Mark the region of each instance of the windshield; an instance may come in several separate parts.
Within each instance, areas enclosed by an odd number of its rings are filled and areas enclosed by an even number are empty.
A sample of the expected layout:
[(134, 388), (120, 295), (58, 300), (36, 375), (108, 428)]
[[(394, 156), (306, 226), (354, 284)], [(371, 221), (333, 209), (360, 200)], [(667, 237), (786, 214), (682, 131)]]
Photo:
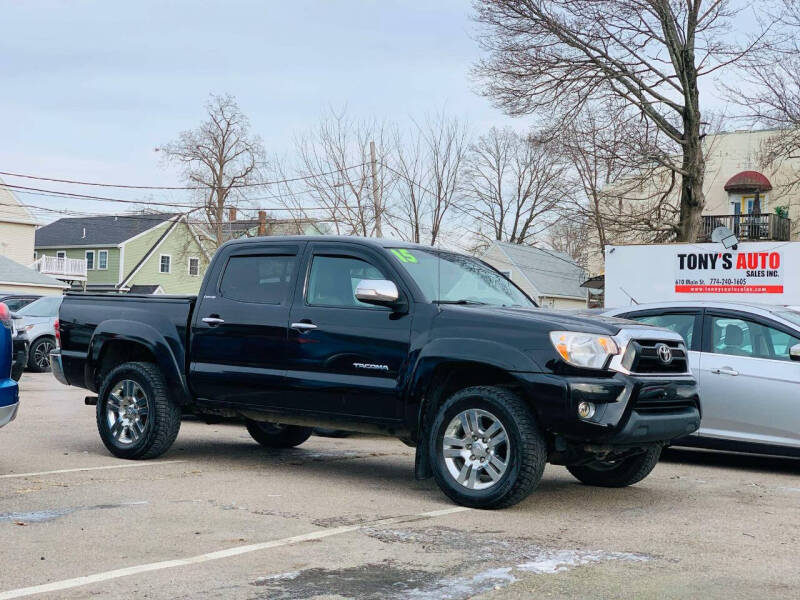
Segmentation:
[(389, 249), (414, 280), (428, 299), (434, 302), (446, 303), (483, 304), (497, 306), (518, 306), (531, 307), (535, 305), (527, 296), (506, 278), (478, 260), (462, 255), (440, 251), (400, 248)]
[(37, 300), (18, 310), (16, 314), (18, 315), (32, 317), (53, 317), (57, 316), (60, 305), (64, 296), (53, 296), (51, 297), (44, 297)]

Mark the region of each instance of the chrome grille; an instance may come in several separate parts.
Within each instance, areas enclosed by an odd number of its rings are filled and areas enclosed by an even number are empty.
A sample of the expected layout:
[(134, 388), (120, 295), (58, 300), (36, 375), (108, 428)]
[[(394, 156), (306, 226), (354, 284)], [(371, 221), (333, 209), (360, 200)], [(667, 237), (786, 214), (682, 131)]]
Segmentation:
[[(631, 373), (644, 374), (684, 374), (689, 373), (688, 358), (687, 352), (683, 342), (672, 340), (634, 339), (629, 342), (622, 363)], [(669, 362), (664, 362), (659, 356), (659, 345), (664, 345), (668, 347), (672, 358)]]

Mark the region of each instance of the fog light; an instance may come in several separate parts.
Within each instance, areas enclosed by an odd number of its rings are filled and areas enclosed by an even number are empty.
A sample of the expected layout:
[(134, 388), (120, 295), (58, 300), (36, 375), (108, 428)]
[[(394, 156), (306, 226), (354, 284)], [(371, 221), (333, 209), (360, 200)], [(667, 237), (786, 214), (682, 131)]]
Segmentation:
[(578, 408), (578, 413), (581, 418), (586, 419), (593, 417), (596, 411), (594, 403), (584, 401), (579, 403)]

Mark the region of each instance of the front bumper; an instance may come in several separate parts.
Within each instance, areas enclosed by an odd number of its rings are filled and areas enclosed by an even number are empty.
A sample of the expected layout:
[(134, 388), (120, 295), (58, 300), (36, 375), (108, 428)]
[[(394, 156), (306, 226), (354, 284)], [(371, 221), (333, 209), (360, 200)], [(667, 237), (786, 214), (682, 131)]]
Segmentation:
[(19, 403), (18, 385), (12, 378), (4, 381), (0, 382), (0, 428), (7, 424), (15, 418), (17, 414)]
[[(691, 375), (655, 377), (651, 376), (637, 376), (617, 373), (612, 376), (592, 378), (563, 376), (547, 374), (517, 374), (534, 406), (543, 425), (547, 430), (576, 442), (617, 446), (664, 442), (692, 433), (699, 428), (701, 415), (697, 383)], [(578, 416), (578, 405), (582, 402), (590, 402), (597, 408), (591, 418), (583, 419)]]

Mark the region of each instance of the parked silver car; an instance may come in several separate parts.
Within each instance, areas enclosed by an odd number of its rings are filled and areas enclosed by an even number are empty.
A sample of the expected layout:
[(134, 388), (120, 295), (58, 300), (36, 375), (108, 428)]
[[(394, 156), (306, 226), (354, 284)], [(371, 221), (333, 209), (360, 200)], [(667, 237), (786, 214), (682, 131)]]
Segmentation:
[(603, 314), (631, 319), (671, 329), (684, 337), (689, 352), (690, 368), (698, 380), (703, 411), (700, 429), (694, 434), (676, 441), (674, 445), (703, 447), (717, 449), (800, 456), (800, 311), (790, 307), (716, 301), (697, 301), (693, 302), (670, 302), (632, 306), (607, 310)]
[(16, 311), (16, 316), (21, 317), (21, 321), (17, 321), (16, 326), (18, 330), (17, 336), (26, 336), (29, 341), (28, 361), (27, 366), (29, 370), (36, 372), (45, 372), (50, 370), (50, 352), (55, 349), (55, 332), (54, 325), (63, 296), (45, 296)]

